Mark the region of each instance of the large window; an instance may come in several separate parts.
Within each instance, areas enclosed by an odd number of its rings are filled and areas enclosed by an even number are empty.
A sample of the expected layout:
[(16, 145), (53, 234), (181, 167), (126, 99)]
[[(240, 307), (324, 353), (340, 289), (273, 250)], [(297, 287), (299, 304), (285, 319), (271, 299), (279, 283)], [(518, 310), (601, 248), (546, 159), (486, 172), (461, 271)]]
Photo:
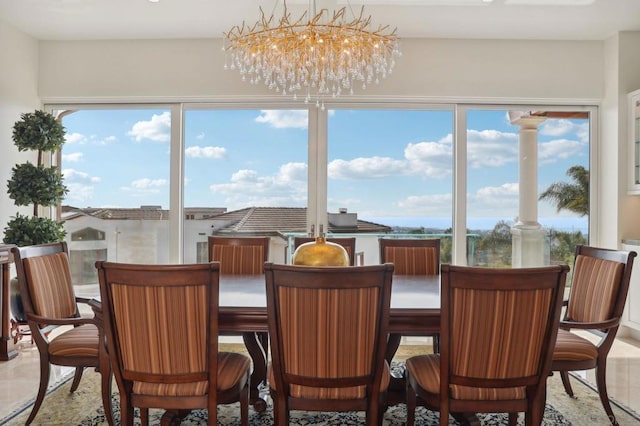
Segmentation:
[(90, 109), (66, 110), (61, 119), (66, 131), (66, 140), (61, 157), (61, 168), (65, 184), (69, 190), (62, 207), (62, 216), (68, 236), (71, 262), (74, 268), (74, 281), (78, 284), (97, 283), (94, 275), (88, 272), (97, 259), (138, 263), (169, 263), (170, 168), (171, 112), (163, 108), (143, 109), (124, 108), (118, 109)]
[[(453, 110), (407, 109), (398, 109), (333, 109), (328, 111), (328, 131), (327, 204), (329, 212), (335, 213), (347, 211), (357, 214), (357, 218), (392, 227), (392, 232), (409, 237), (418, 234), (441, 239), (442, 259), (447, 262), (451, 262), (451, 247), (453, 172)], [(369, 239), (359, 238), (357, 250), (364, 253), (366, 264), (378, 263), (377, 235)]]
[[(71, 250), (105, 251), (108, 260), (148, 263), (193, 262), (206, 260), (206, 239), (214, 231), (238, 223), (252, 209), (292, 209), (306, 216), (295, 231), (306, 232), (313, 225), (328, 223), (328, 215), (349, 214), (361, 221), (389, 227), (389, 233), (439, 236), (442, 240), (442, 262), (491, 266), (512, 265), (512, 228), (520, 218), (520, 128), (509, 113), (534, 114), (541, 120), (535, 129), (537, 185), (533, 190), (538, 219), (545, 231), (545, 262), (569, 262), (576, 243), (587, 242), (589, 215), (561, 204), (551, 195), (538, 199), (548, 188), (581, 188), (588, 214), (588, 180), (595, 108), (503, 105), (496, 107), (442, 104), (326, 104), (326, 110), (299, 103), (290, 105), (222, 104), (173, 104), (165, 106), (82, 107), (77, 105), (57, 106), (68, 134), (60, 162), (69, 191), (62, 210)], [(363, 252), (366, 265), (379, 261), (375, 238), (365, 247), (362, 234), (356, 250)], [(254, 233), (282, 234), (274, 216), (269, 229), (255, 227)], [(275, 261), (287, 261), (284, 251), (277, 250)]]
[[(189, 262), (206, 260), (207, 237), (214, 227), (224, 226), (249, 216), (252, 208), (257, 207), (266, 210), (283, 207), (299, 209), (302, 217), (306, 217), (308, 174), (308, 110), (192, 109), (185, 112), (184, 177), (184, 200), (185, 212), (200, 209), (199, 214), (185, 216), (184, 229), (184, 260)], [(203, 208), (223, 208), (227, 215), (218, 220), (212, 219), (221, 212), (212, 211), (208, 214)], [(281, 230), (273, 229), (274, 233)]]

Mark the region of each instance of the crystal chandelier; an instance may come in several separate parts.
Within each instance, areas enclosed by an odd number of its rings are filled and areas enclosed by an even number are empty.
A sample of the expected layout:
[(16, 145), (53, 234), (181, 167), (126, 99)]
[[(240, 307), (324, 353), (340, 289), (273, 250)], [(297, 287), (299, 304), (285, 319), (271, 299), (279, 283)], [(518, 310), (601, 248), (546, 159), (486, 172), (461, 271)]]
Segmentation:
[(348, 8), (344, 7), (330, 15), (326, 8), (315, 13), (315, 0), (298, 20), (292, 20), (285, 1), (283, 15), (276, 24), (273, 13), (268, 19), (260, 6), (261, 19), (250, 27), (243, 22), (241, 26), (234, 26), (224, 35), (225, 69), (238, 69), (243, 80), (255, 84), (263, 82), (271, 89), (284, 95), (290, 94), (296, 100), (299, 93), (307, 102), (314, 100), (319, 107), (325, 98), (339, 96), (345, 92), (353, 95), (355, 85), (361, 84), (363, 89), (373, 82), (377, 83), (391, 73), (395, 63), (394, 57), (400, 55), (398, 38), (395, 30), (389, 31), (387, 26), (381, 26), (376, 30), (369, 29), (371, 17), (364, 18), (364, 6), (358, 15), (349, 20), (344, 16)]

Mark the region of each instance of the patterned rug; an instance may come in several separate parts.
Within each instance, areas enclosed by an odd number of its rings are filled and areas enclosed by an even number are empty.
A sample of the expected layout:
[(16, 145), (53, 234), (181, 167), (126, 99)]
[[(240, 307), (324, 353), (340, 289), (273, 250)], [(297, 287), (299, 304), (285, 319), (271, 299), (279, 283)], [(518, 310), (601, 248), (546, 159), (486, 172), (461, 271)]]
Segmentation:
[[(69, 392), (70, 380), (58, 385), (47, 395), (39, 412), (32, 424), (52, 426), (73, 425), (106, 425), (100, 392), (100, 375), (88, 370), (84, 375), (78, 390), (72, 394)], [(543, 425), (547, 426), (564, 425), (608, 425), (609, 423), (596, 392), (588, 385), (577, 378), (571, 377), (576, 398), (569, 398), (564, 392), (560, 378), (557, 374), (548, 379), (548, 396)], [(364, 413), (317, 413), (293, 411), (291, 421), (291, 425), (365, 425)], [(239, 406), (237, 403), (218, 407), (218, 425), (239, 425)], [(627, 408), (614, 402), (613, 409), (621, 426), (640, 426), (640, 416)], [(384, 417), (384, 426), (405, 425), (406, 409), (404, 403), (388, 408)], [(22, 408), (0, 421), (0, 425), (24, 425), (31, 410), (33, 400)], [(250, 425), (273, 425), (272, 407), (270, 399), (266, 397), (269, 406), (265, 412), (259, 413), (250, 408)], [(438, 425), (439, 418), (438, 413), (419, 407), (416, 412), (416, 425)], [(507, 416), (502, 414), (478, 414), (482, 426), (490, 426), (507, 425)], [(207, 410), (196, 410), (183, 420), (182, 425), (191, 426), (207, 425)], [(114, 420), (119, 424), (120, 417), (118, 392), (113, 393)], [(158, 424), (163, 411), (159, 410), (151, 410), (150, 424)], [(392, 369), (403, 369), (402, 362), (393, 362)], [(519, 424), (525, 424), (522, 413), (519, 419)], [(450, 418), (450, 426), (459, 424)], [(229, 344), (224, 350), (235, 350)], [(401, 354), (407, 357), (414, 354), (409, 352)], [(240, 352), (244, 349), (241, 345), (237, 345)], [(113, 389), (118, 389), (114, 381)], [(138, 417), (135, 424), (139, 424)]]

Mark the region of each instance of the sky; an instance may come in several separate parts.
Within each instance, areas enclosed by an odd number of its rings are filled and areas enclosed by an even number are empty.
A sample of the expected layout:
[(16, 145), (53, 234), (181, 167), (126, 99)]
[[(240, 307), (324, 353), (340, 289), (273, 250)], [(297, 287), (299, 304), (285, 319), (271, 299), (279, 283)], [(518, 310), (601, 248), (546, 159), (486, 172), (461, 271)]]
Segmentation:
[[(408, 218), (451, 218), (453, 177), (453, 112), (449, 110), (357, 110), (337, 109), (328, 111), (328, 211), (336, 213), (340, 207), (358, 213), (358, 218), (387, 223)], [(229, 211), (250, 206), (267, 207), (272, 206), (305, 207), (307, 198), (308, 150), (307, 110), (215, 110), (195, 109), (185, 111), (184, 198), (186, 207), (226, 207)], [(67, 132), (62, 158), (63, 178), (70, 191), (63, 204), (79, 207), (136, 207), (147, 205), (169, 206), (171, 116), (168, 110), (128, 109), (124, 110), (79, 110), (65, 116), (62, 122)], [(469, 217), (515, 219), (518, 214), (518, 126), (510, 125), (506, 110), (470, 110), (468, 114), (467, 209)], [(569, 181), (566, 172), (573, 165), (589, 166), (589, 129), (587, 120), (549, 119), (539, 126), (538, 185), (540, 193), (553, 182)], [(557, 213), (555, 207), (545, 202), (539, 202), (540, 217), (576, 216), (566, 212)]]

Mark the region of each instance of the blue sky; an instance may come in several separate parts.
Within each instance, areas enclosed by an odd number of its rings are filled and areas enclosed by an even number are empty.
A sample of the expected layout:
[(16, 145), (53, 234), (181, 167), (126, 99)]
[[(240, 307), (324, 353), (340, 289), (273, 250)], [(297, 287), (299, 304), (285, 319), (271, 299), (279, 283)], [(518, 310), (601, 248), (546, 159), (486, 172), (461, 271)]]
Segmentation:
[[(330, 110), (329, 115), (328, 211), (344, 207), (364, 218), (403, 217), (451, 217), (453, 112), (449, 111), (391, 110)], [(305, 206), (307, 196), (307, 110), (188, 110), (185, 114), (185, 206), (205, 206), (226, 207), (230, 210), (251, 206)], [(62, 169), (70, 192), (63, 203), (78, 207), (138, 207), (142, 205), (158, 205), (169, 208), (170, 114), (167, 110), (130, 110), (81, 110), (65, 116), (63, 123), (67, 131), (67, 142), (63, 149)], [(468, 112), (468, 216), (516, 218), (518, 211), (518, 127), (510, 124), (506, 111), (473, 110)], [(577, 163), (588, 168), (588, 122), (584, 120), (552, 120), (542, 123), (539, 133), (539, 191), (555, 181), (567, 181), (566, 170)], [(558, 216), (553, 206), (540, 202), (538, 215), (546, 217)]]

